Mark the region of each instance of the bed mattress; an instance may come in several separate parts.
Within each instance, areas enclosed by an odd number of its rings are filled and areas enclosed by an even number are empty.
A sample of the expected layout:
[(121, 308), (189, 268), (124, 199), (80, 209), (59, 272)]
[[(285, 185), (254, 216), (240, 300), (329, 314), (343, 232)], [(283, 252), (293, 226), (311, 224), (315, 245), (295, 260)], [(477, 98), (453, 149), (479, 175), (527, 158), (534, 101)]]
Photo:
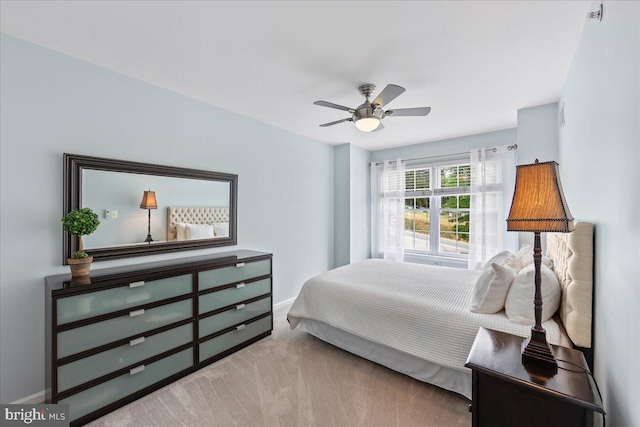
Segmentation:
[[(421, 265), (376, 259), (370, 259), (332, 270), (315, 277), (305, 283), (287, 315), (292, 329), (296, 328), (303, 318), (324, 323), (355, 336), (446, 368), (464, 372), (470, 372), (464, 365), (477, 331), (480, 326), (524, 337), (530, 336), (530, 326), (512, 324), (503, 312), (492, 314), (471, 313), (468, 308), (472, 295), (472, 289), (481, 272), (469, 270)], [(553, 319), (543, 323), (549, 343), (570, 346), (570, 342), (558, 324)]]

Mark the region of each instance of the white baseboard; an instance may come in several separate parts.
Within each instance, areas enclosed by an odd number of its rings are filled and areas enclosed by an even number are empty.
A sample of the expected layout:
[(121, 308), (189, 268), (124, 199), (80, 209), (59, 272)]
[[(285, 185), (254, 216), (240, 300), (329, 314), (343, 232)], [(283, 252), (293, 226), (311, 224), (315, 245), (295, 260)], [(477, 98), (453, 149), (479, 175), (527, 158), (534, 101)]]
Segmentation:
[(274, 304), (273, 309), (274, 310), (281, 308), (293, 303), (295, 299), (295, 297), (294, 297), (276, 304)]
[(45, 399), (46, 392), (47, 391), (43, 390), (41, 391), (33, 394), (22, 398), (12, 402), (9, 403), (11, 404), (39, 404), (44, 403)]

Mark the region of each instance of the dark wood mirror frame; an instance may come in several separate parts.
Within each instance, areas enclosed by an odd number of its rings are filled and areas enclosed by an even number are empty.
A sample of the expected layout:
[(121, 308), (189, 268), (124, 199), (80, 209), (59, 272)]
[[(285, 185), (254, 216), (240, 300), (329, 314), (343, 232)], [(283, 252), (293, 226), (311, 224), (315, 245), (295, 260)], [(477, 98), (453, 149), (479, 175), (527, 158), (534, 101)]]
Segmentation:
[[(159, 254), (181, 251), (233, 245), (237, 245), (237, 198), (238, 176), (234, 174), (230, 174), (168, 166), (70, 154), (64, 153), (64, 187), (63, 216), (72, 210), (82, 208), (82, 169), (87, 169), (161, 176), (226, 182), (230, 183), (229, 218), (229, 236), (220, 238), (172, 242), (160, 242), (149, 245), (138, 245), (118, 246), (92, 249), (88, 251), (95, 261)], [(79, 238), (63, 231), (63, 265), (67, 265), (67, 260), (79, 248)]]

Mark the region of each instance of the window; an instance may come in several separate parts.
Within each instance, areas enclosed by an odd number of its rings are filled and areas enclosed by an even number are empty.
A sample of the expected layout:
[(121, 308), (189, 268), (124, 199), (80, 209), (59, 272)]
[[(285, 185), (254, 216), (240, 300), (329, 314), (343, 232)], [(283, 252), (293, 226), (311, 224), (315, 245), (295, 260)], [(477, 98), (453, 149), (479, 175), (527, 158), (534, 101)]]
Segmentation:
[(458, 154), (439, 158), (438, 163), (406, 165), (417, 160), (388, 160), (371, 164), (371, 257), (400, 261), (437, 263), (441, 261), (450, 265), (466, 264), (473, 269), (483, 266), (487, 259), (502, 250), (516, 248), (516, 233), (507, 233), (504, 223), (515, 177), (515, 145), (471, 150), (468, 156)]
[(470, 193), (470, 164), (450, 164), (445, 165), (414, 168), (406, 171), (406, 191), (404, 217), (404, 248), (407, 253), (439, 255), (465, 258), (469, 251)]

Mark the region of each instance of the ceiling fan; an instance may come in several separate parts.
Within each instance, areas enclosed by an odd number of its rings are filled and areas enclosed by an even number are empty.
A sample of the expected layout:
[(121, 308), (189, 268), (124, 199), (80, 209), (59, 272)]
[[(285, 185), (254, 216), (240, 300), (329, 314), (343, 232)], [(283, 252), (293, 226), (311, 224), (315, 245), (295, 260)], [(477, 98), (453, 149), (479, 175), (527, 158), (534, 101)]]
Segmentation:
[(351, 108), (325, 101), (316, 101), (313, 105), (317, 105), (342, 110), (351, 113), (351, 117), (332, 122), (321, 124), (320, 127), (326, 127), (345, 122), (354, 122), (357, 128), (364, 132), (378, 131), (385, 128), (380, 121), (386, 117), (405, 116), (426, 116), (431, 111), (431, 107), (426, 107), (383, 110), (383, 107), (405, 92), (405, 88), (392, 84), (388, 84), (384, 89), (372, 102), (368, 100), (376, 92), (376, 86), (372, 84), (364, 84), (358, 87), (360, 94), (366, 98), (364, 103), (355, 108)]

